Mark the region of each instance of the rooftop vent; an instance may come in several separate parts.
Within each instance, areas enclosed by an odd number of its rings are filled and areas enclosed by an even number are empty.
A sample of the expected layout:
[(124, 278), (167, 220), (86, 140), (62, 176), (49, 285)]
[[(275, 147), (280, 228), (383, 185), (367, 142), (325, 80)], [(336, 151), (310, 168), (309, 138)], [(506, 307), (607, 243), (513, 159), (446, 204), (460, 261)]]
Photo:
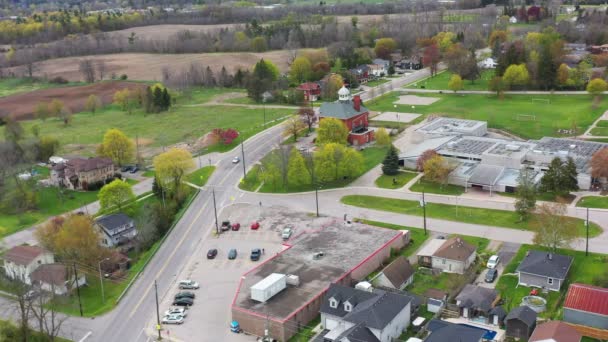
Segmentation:
[(575, 144), (571, 144), (569, 147), (571, 148), (569, 149), (575, 149), (576, 147), (576, 145)]
[(520, 150), (520, 146), (518, 145), (512, 144), (508, 144), (504, 147), (509, 151), (518, 151)]

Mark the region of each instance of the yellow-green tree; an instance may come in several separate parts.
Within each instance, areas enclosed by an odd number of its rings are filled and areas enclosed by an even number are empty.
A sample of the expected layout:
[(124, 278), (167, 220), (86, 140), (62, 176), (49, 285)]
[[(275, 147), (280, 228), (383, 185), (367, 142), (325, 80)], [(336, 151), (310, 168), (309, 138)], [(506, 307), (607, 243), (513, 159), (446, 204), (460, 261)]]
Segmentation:
[(338, 90), (344, 85), (344, 81), (341, 75), (337, 74), (333, 74), (329, 76), (326, 86), (323, 90), (323, 99), (328, 101), (336, 99)]
[(162, 187), (166, 189), (168, 188), (178, 192), (182, 178), (187, 172), (195, 167), (195, 164), (190, 153), (186, 150), (181, 148), (172, 148), (167, 151), (156, 156), (153, 160), (157, 180)]
[(320, 144), (336, 143), (341, 144), (346, 144), (348, 136), (348, 129), (346, 125), (340, 120), (336, 118), (325, 118), (320, 121), (319, 126), (317, 130), (317, 142)]
[(251, 48), (256, 52), (263, 52), (267, 50), (267, 44), (266, 39), (262, 36), (256, 36), (251, 42)]
[(311, 174), (307, 170), (305, 162), (303, 157), (301, 153), (296, 149), (292, 148), (290, 152), (288, 167), (288, 184), (295, 187), (312, 183), (311, 182)]
[(558, 67), (556, 79), (557, 83), (559, 86), (563, 86), (567, 85), (568, 81), (569, 77), (570, 79), (569, 72), (569, 67), (565, 64), (563, 63)]
[(381, 127), (375, 132), (374, 137), (375, 135), (376, 144), (380, 146), (389, 146), (391, 143), (391, 139), (389, 134), (385, 128)]
[(131, 114), (133, 110), (137, 107), (138, 104), (137, 93), (132, 91), (127, 88), (116, 92), (113, 97), (113, 102), (119, 106), (122, 110), (128, 112), (128, 114)]
[(126, 205), (135, 200), (136, 197), (133, 192), (130, 185), (127, 182), (117, 179), (102, 187), (98, 194), (101, 210), (108, 211), (124, 212), (129, 215), (133, 215), (134, 214), (133, 210), (126, 210)]
[(569, 244), (577, 238), (577, 231), (574, 220), (566, 216), (567, 208), (565, 204), (561, 203), (556, 203), (546, 202), (541, 204), (537, 208), (537, 213), (535, 217), (535, 221), (532, 227), (535, 234), (533, 241), (534, 243), (545, 247), (550, 248), (554, 251), (558, 248), (571, 246)]
[(109, 129), (104, 135), (103, 142), (98, 148), (98, 154), (110, 158), (117, 165), (121, 166), (133, 160), (135, 151), (135, 147), (133, 141), (126, 136), (123, 132), (117, 129)]
[(55, 99), (53, 99), (48, 106), (48, 110), (49, 116), (54, 117), (59, 117), (62, 113), (64, 109), (64, 104), (61, 100)]
[(288, 119), (287, 119), (285, 123), (284, 122), (285, 130), (283, 131), (283, 135), (287, 137), (292, 135), (293, 139), (293, 142), (297, 142), (297, 140), (299, 132), (306, 128), (306, 124), (303, 122), (301, 117), (297, 115), (293, 115)]
[(456, 36), (453, 32), (449, 31), (444, 31), (436, 34), (433, 38), (433, 39), (437, 44), (439, 48), (442, 53), (446, 51), (453, 45), (456, 40)]
[(77, 260), (88, 265), (96, 265), (105, 250), (99, 245), (100, 237), (97, 231), (94, 227), (92, 217), (85, 215), (80, 215), (72, 214), (66, 218), (54, 239), (55, 255), (64, 260)]
[(290, 67), (290, 73), (289, 73), (291, 81), (295, 83), (301, 83), (309, 79), (312, 71), (312, 67), (310, 61), (305, 57), (297, 57), (293, 62)]
[(97, 95), (91, 94), (87, 99), (86, 103), (85, 104), (85, 110), (95, 114), (96, 111), (101, 108), (102, 104), (101, 101)]
[(587, 86), (586, 89), (588, 93), (596, 97), (596, 98), (606, 91), (608, 87), (606, 82), (603, 79), (599, 78), (595, 78), (590, 81)]
[(462, 79), (459, 75), (455, 74), (453, 74), (448, 83), (448, 88), (456, 93), (458, 91), (463, 89), (463, 83)]
[(390, 58), (390, 54), (396, 49), (397, 45), (394, 39), (392, 38), (381, 38), (377, 40), (376, 41), (376, 45), (375, 43), (374, 51), (377, 57), (380, 58), (386, 59)]
[(360, 152), (338, 143), (328, 143), (321, 147), (315, 154), (314, 158), (315, 178), (323, 182), (328, 182), (340, 180), (344, 178), (352, 178), (358, 176), (362, 171), (364, 160)]
[(423, 171), (424, 169), (424, 176), (427, 180), (438, 183), (443, 185), (447, 182), (450, 172), (452, 171), (447, 161), (440, 155), (437, 155), (424, 162)]
[(42, 120), (44, 121), (50, 116), (50, 112), (48, 103), (40, 102), (36, 105), (35, 113), (37, 118)]
[(517, 65), (513, 64), (508, 67), (505, 72), (502, 78), (505, 83), (511, 88), (514, 86), (523, 86), (529, 83), (529, 73), (525, 64), (522, 64)]

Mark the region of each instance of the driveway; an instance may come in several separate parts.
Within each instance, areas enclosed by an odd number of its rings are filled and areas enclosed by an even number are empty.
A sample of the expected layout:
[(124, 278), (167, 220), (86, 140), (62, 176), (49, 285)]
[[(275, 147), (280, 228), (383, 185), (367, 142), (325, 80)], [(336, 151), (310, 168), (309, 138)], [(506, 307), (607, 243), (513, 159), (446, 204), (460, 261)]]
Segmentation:
[(521, 245), (516, 243), (507, 242), (503, 242), (500, 247), (496, 254), (500, 257), (500, 261), (497, 267), (498, 273), (495, 281), (491, 283), (485, 282), (485, 277), (488, 270), (487, 268), (483, 270), (477, 278), (474, 283), (480, 287), (491, 288), (495, 288), (497, 282), (499, 277), (503, 274), (505, 266), (510, 262), (519, 249)]

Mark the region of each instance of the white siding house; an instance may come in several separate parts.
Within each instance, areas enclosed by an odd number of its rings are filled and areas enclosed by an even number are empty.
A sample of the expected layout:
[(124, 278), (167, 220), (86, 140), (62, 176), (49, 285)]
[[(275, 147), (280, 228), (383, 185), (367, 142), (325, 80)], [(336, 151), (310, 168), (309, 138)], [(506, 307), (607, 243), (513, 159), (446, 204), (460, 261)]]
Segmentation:
[(54, 258), (53, 254), (37, 246), (28, 246), (24, 245), (14, 247), (7, 251), (4, 257), (4, 267), (6, 276), (11, 279), (20, 281), (26, 284), (30, 285), (32, 284), (30, 276), (40, 265), (52, 263), (54, 262)]

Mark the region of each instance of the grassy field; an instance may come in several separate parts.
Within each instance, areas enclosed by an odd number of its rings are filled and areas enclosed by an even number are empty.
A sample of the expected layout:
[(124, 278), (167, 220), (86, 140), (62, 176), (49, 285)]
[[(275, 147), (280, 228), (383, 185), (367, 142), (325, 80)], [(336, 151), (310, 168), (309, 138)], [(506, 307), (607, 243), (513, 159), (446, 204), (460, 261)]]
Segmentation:
[(608, 196), (588, 196), (580, 199), (576, 204), (577, 207), (586, 207), (593, 208), (608, 209)]
[(395, 176), (382, 175), (376, 179), (375, 183), (378, 187), (382, 188), (391, 189), (397, 189), (403, 187), (408, 182), (415, 177), (416, 177), (417, 173), (413, 172), (405, 171), (401, 171)]
[[(406, 88), (421, 88), (424, 86), (425, 89), (442, 90), (446, 90), (447, 92), (451, 92), (448, 87), (448, 83), (454, 73), (448, 71), (444, 71), (432, 77), (406, 85)], [(485, 70), (481, 72), (480, 78), (471, 83), (471, 82), (463, 79), (463, 90), (479, 90), (484, 91), (488, 90), (488, 86), (489, 82), (495, 74), (494, 70)]]
[[(426, 208), (427, 217), (452, 221), (484, 225), (490, 224), (494, 226), (518, 229), (523, 230), (531, 230), (534, 223), (534, 216), (529, 220), (525, 222), (519, 222), (519, 216), (514, 212), (510, 211), (467, 207), (433, 203), (427, 203)], [(418, 216), (422, 216), (423, 212), (418, 201), (405, 200), (363, 195), (351, 195), (342, 197), (341, 202), (346, 204), (364, 208), (387, 211), (397, 213)], [(585, 226), (583, 220), (571, 218), (576, 222), (578, 236), (585, 236)], [(595, 224), (591, 224), (589, 231), (590, 237), (595, 237), (601, 233), (601, 228)]]
[(215, 170), (215, 166), (206, 166), (191, 173), (186, 176), (186, 181), (187, 181), (201, 187), (205, 185), (209, 178)]
[[(5, 320), (0, 320), (0, 341), (19, 341), (23, 340), (20, 329), (14, 322)], [(46, 335), (42, 334), (38, 331), (33, 329), (29, 329), (29, 334), (27, 340), (29, 342), (49, 342), (50, 340)], [(52, 340), (55, 342), (69, 342), (72, 340), (65, 339), (60, 337), (56, 337)], [(50, 318), (48, 322), (50, 326)]]
[(365, 85), (369, 87), (375, 87), (383, 84), (389, 82), (389, 80), (388, 79), (380, 78), (382, 79), (378, 79), (367, 82)]
[(450, 184), (446, 184), (442, 186), (441, 184), (427, 180), (423, 177), (411, 186), (409, 190), (416, 192), (423, 192), (436, 194), (449, 195), (453, 195), (457, 196), (464, 193), (464, 187)]
[(83, 83), (73, 82), (66, 84), (56, 84), (47, 82), (42, 80), (38, 80), (26, 78), (4, 78), (0, 80), (0, 97), (2, 97), (19, 93), (28, 92), (40, 89), (50, 88), (53, 87), (70, 86), (82, 84)]
[[(312, 191), (316, 188), (310, 184), (298, 186), (291, 186), (287, 187), (280, 185), (276, 188), (271, 184), (263, 184), (259, 177), (259, 165), (254, 165), (247, 174), (246, 180), (238, 184), (240, 188), (247, 191), (254, 191), (259, 188), (259, 192), (270, 193), (287, 193)], [(361, 175), (370, 170), (377, 165), (382, 162), (386, 154), (387, 148), (373, 147), (362, 150), (361, 152), (364, 158), (364, 167)], [(358, 177), (354, 178), (319, 184), (321, 189), (327, 189), (344, 187)]]
[[(32, 120), (23, 122), (24, 128), (28, 133), (32, 125), (38, 125), (41, 135), (55, 135), (61, 142), (61, 152), (77, 149), (90, 154), (94, 152), (95, 146), (101, 142), (104, 134), (110, 128), (120, 128), (124, 133), (133, 138), (138, 135), (140, 144), (145, 154), (146, 149), (167, 146), (180, 142), (193, 142), (215, 128), (233, 128), (241, 132), (241, 136), (230, 145), (216, 144), (210, 148), (209, 152), (216, 151), (223, 152), (231, 149), (240, 142), (241, 137), (245, 139), (261, 131), (263, 127), (264, 115), (262, 109), (248, 109), (244, 107), (226, 106), (206, 106), (202, 105), (214, 96), (231, 90), (219, 89), (206, 89), (192, 92), (189, 96), (184, 95), (178, 99), (178, 104), (171, 108), (168, 112), (156, 114), (145, 114), (142, 109), (137, 109), (130, 115), (122, 111), (116, 105), (111, 105), (94, 114), (86, 112), (73, 115), (71, 123), (66, 126), (60, 119), (40, 120)], [(290, 110), (266, 108), (266, 121), (270, 122), (290, 114)], [(268, 127), (276, 123), (268, 123)]]
[[(568, 275), (566, 282), (561, 288), (561, 292), (556, 292), (552, 291), (546, 296), (543, 295), (547, 301), (547, 311), (540, 316), (555, 319), (560, 319), (562, 313), (561, 304), (568, 288), (568, 284), (576, 282), (590, 284), (600, 285), (598, 282), (599, 278), (608, 276), (608, 270), (605, 266), (608, 261), (608, 257), (604, 255), (591, 253), (586, 257), (584, 252), (563, 249), (559, 249), (556, 253), (572, 256), (574, 260)], [(517, 287), (517, 276), (509, 275), (504, 275), (499, 278), (496, 288), (499, 292), (505, 301), (505, 309), (508, 311), (512, 308), (520, 305), (522, 297), (529, 294), (531, 289), (527, 287)], [(519, 263), (523, 260), (528, 250), (548, 250), (540, 246), (523, 245), (513, 259), (505, 268), (503, 274), (514, 273)]]
[(425, 235), (423, 229), (404, 226), (381, 222), (375, 221), (366, 220), (362, 220), (363, 223), (374, 226), (396, 230), (410, 230), (410, 243), (404, 248), (400, 251), (399, 255), (402, 255), (406, 257), (412, 256), (431, 235)]
[(590, 131), (591, 135), (598, 136), (608, 136), (608, 127), (595, 127)]
[[(575, 122), (579, 129), (579, 133), (593, 123), (603, 112), (603, 106), (593, 109), (590, 97), (585, 95), (510, 95), (501, 100), (494, 95), (448, 94), (417, 94), (418, 96), (439, 98), (439, 101), (427, 106), (419, 105), (415, 107), (415, 112), (422, 114), (430, 114), (469, 119), (487, 121), (489, 127), (506, 130), (524, 138), (535, 139), (545, 136), (563, 136), (556, 131), (560, 129), (570, 129)], [(370, 110), (379, 111), (413, 112), (410, 105), (397, 105), (393, 103), (399, 99), (399, 92), (392, 92), (367, 103)], [(525, 116), (519, 115), (535, 115), (535, 121)], [(550, 100), (549, 104), (538, 100)]]

